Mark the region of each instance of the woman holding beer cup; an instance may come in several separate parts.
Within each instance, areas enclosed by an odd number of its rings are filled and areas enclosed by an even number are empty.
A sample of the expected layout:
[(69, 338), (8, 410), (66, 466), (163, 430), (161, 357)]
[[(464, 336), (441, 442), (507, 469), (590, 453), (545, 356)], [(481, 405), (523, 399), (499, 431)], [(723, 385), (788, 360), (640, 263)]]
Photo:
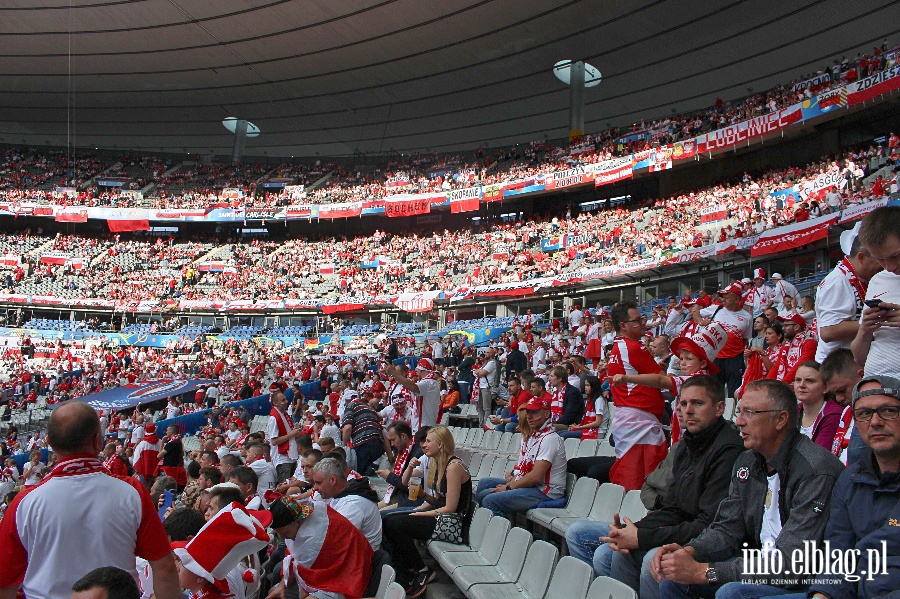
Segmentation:
[[(423, 595), (427, 584), (433, 580), (435, 573), (423, 563), (413, 539), (426, 541), (432, 537), (438, 513), (458, 513), (465, 514), (464, 531), (467, 535), (470, 514), (468, 509), (472, 498), (472, 482), (465, 465), (454, 453), (455, 446), (450, 430), (443, 425), (430, 429), (422, 446), (428, 463), (424, 478), (425, 487), (435, 494), (425, 494), (425, 503), (411, 512), (389, 514), (384, 517), (383, 532), (391, 549), (392, 562), (397, 573), (398, 580), (407, 590), (407, 598), (412, 599)], [(410, 497), (412, 499), (416, 481), (411, 477), (409, 483)]]

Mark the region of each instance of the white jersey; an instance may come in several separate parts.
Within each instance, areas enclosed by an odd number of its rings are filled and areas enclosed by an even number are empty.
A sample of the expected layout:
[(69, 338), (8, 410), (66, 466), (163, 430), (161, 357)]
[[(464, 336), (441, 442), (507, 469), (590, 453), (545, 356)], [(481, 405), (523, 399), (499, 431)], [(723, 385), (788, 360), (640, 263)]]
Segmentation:
[[(864, 371), (864, 376), (879, 375), (887, 375), (896, 376), (898, 363), (897, 357), (900, 352), (900, 328), (892, 327), (881, 327), (874, 335), (865, 364)], [(878, 299), (895, 304), (900, 304), (900, 276), (883, 270), (872, 278), (867, 289), (866, 299)]]
[(862, 298), (850, 282), (849, 273), (842, 263), (835, 268), (819, 284), (816, 295), (815, 312), (819, 337), (815, 360), (821, 363), (834, 349), (849, 348), (852, 340), (827, 342), (821, 339), (821, 331), (823, 327), (834, 326), (846, 321), (859, 321), (864, 306)]

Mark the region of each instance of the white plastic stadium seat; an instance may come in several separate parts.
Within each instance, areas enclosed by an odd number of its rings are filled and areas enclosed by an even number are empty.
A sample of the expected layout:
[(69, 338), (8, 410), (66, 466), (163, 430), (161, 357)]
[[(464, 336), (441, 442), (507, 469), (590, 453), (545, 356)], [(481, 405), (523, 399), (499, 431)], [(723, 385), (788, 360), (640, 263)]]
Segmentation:
[(598, 445), (598, 441), (595, 439), (583, 439), (581, 443), (575, 456), (573, 457), (591, 457), (595, 456), (597, 451)]
[(452, 577), (458, 588), (464, 592), (468, 590), (472, 585), (480, 583), (509, 582), (514, 582), (521, 572), (529, 548), (533, 540), (532, 536), (526, 529), (515, 527), (510, 530), (496, 566), (462, 566), (453, 571)]
[(625, 492), (624, 487), (613, 483), (605, 483), (600, 485), (594, 503), (588, 516), (588, 519), (601, 522), (612, 522), (615, 513), (619, 512), (624, 498)]
[(588, 516), (594, 502), (598, 484), (596, 480), (588, 477), (579, 478), (570, 493), (566, 508), (535, 508), (527, 512), (527, 519), (549, 529), (556, 518), (582, 519)]
[(437, 561), (444, 570), (451, 574), (457, 567), (475, 565), (492, 566), (497, 564), (501, 552), (511, 525), (506, 518), (493, 517), (488, 524), (484, 539), (479, 550), (475, 551), (453, 552), (444, 552), (437, 557)]
[(570, 556), (561, 558), (557, 564), (545, 596), (546, 598), (585, 599), (594, 575), (593, 568), (582, 561)]
[(544, 541), (534, 541), (529, 549), (525, 562), (518, 580), (514, 583), (496, 583), (476, 584), (469, 588), (466, 596), (470, 599), (539, 599), (544, 597), (552, 573), (558, 557), (558, 548)]
[(390, 584), (394, 583), (396, 576), (395, 570), (388, 564), (384, 564), (382, 567), (381, 577), (378, 588), (375, 595), (376, 599), (385, 599), (386, 592)]
[(567, 459), (570, 459), (576, 457), (576, 454), (581, 443), (581, 440), (576, 438), (566, 438), (564, 442), (564, 447)]
[(481, 548), (486, 532), (489, 523), (493, 516), (492, 512), (488, 509), (479, 507), (475, 511), (469, 529), (469, 545), (461, 545), (440, 541), (429, 541), (428, 548), (430, 554), (437, 559), (439, 555), (445, 552), (457, 552), (476, 551)]
[(633, 490), (627, 492), (624, 497), (621, 507), (619, 511), (620, 517), (623, 522), (626, 516), (633, 521), (637, 521), (641, 519), (647, 514), (647, 510), (640, 498), (640, 490)]
[(637, 593), (629, 586), (619, 581), (609, 577), (601, 576), (595, 579), (591, 585), (587, 595), (587, 599), (639, 599)]
[(387, 588), (384, 595), (384, 599), (406, 599), (406, 593), (404, 589), (400, 584), (396, 582), (392, 582)]

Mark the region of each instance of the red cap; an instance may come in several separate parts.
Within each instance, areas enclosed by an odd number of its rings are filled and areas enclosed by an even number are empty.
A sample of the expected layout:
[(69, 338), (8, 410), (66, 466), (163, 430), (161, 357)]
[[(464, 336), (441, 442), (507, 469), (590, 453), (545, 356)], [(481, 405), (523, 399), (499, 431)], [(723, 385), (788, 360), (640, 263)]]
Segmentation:
[(148, 433), (153, 433), (157, 430), (156, 429), (155, 425), (152, 423), (148, 423), (145, 427), (145, 432)]
[(779, 316), (779, 320), (783, 322), (790, 321), (795, 323), (802, 329), (806, 328), (807, 324), (804, 318), (799, 314), (795, 313), (787, 317), (783, 317)]
[(512, 341), (510, 344), (510, 348), (511, 350), (515, 350), (519, 349), (519, 343), (516, 341)]
[(435, 368), (434, 363), (431, 359), (427, 358), (422, 358), (417, 362), (416, 369), (422, 369), (428, 371), (433, 371)]
[(718, 295), (722, 296), (728, 293), (734, 293), (739, 296), (743, 296), (744, 286), (741, 282), (737, 281), (723, 289), (718, 291)]
[(539, 397), (533, 397), (520, 407), (520, 409), (531, 410), (536, 410), (543, 409), (550, 410), (550, 401), (546, 399)]

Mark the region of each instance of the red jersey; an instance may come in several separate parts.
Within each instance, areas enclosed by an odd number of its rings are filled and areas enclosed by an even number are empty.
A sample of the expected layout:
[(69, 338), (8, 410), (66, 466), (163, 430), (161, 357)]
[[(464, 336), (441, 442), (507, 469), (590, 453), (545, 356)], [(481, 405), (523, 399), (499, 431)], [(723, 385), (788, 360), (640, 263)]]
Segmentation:
[[(610, 377), (619, 374), (629, 375), (642, 374), (660, 374), (661, 368), (650, 353), (640, 342), (621, 337), (616, 337), (610, 356), (607, 372)], [(628, 384), (612, 386), (612, 394), (615, 406), (631, 407), (643, 410), (652, 414), (658, 418), (662, 418), (664, 407), (664, 402), (661, 390), (641, 385)]]

